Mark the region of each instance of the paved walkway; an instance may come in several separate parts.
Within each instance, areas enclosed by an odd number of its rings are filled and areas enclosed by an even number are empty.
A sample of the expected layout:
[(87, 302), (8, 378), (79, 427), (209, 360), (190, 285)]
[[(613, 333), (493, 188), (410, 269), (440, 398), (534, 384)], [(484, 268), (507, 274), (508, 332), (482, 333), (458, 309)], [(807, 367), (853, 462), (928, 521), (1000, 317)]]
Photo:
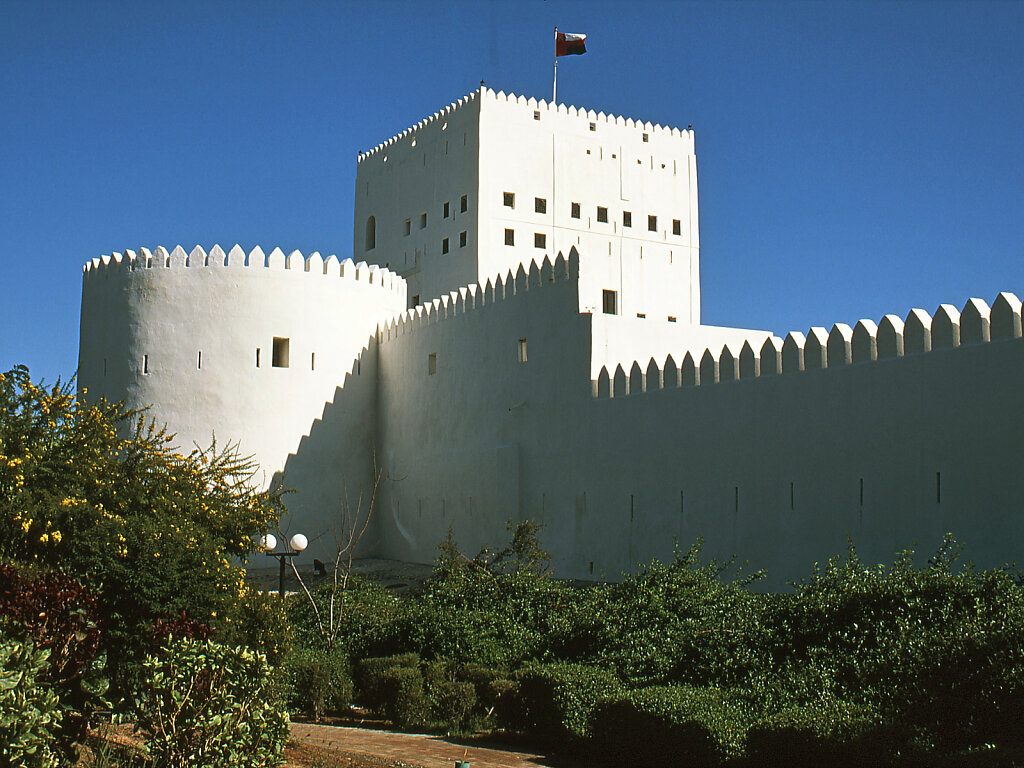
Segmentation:
[(569, 766), (573, 764), (562, 760), (550, 760), (540, 755), (452, 743), (439, 736), (400, 733), (360, 728), (291, 723), (291, 737), (302, 743), (318, 748), (343, 750), (348, 752), (403, 762), (424, 768), (453, 768), (457, 759), (471, 762), (472, 768), (537, 768), (541, 766)]

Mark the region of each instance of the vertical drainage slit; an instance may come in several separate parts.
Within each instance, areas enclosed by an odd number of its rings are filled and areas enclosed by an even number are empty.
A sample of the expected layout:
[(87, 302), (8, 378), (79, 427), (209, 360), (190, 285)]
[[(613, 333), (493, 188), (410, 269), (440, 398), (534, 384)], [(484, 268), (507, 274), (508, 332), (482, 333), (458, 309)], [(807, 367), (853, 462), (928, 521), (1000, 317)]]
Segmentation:
[(941, 503), (941, 472), (936, 472), (936, 503), (939, 504)]

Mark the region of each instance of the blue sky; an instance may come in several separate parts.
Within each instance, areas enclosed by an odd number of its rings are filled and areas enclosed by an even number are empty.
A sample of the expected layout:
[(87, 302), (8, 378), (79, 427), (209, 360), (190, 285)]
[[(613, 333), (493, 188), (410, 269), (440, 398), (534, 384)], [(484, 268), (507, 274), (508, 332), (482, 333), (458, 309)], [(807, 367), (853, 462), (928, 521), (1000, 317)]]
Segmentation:
[(562, 0), (387, 2), (52, 2), (0, 0), (0, 257), (2, 261), (0, 369), (22, 362), (49, 380), (74, 373), (77, 360), (81, 265), (96, 256), (130, 248), (221, 243), (350, 255), (355, 156), (485, 82), (492, 88), (545, 98), (551, 96), (552, 28), (588, 34), (588, 54), (561, 60), (559, 101), (696, 131), (700, 192), (703, 322), (785, 331), (935, 307), (1024, 290), (1024, 2), (569, 2)]

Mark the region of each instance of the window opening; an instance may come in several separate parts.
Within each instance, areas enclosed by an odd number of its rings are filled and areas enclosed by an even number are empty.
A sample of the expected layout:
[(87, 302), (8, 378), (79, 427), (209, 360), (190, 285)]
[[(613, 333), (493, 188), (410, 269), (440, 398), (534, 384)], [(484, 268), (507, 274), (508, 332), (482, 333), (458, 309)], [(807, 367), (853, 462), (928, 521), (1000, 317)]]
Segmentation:
[(534, 238), (534, 242), (535, 248), (546, 248), (546, 234), (542, 233), (535, 233)]
[(424, 212), (420, 214), (420, 224), (419, 222), (420, 229), (426, 228), (427, 224), (427, 214), (428, 213)]
[(408, 237), (411, 233), (411, 219), (404, 219), (404, 235)]
[(535, 212), (542, 214), (546, 213), (546, 199), (537, 197), (539, 198), (535, 198)]
[(603, 292), (603, 313), (608, 314), (617, 314), (617, 291), (604, 289)]
[(441, 250), (442, 254), (447, 254), (449, 251), (449, 238), (443, 238)]
[(541, 119), (540, 116), (540, 111), (536, 109), (533, 113), (533, 118), (538, 121)]
[(646, 318), (646, 314), (644, 313), (638, 313), (637, 312), (636, 317), (640, 319), (644, 319)]
[(460, 248), (467, 245), (467, 231), (462, 231), (459, 235), (459, 244)]
[(642, 136), (642, 140), (644, 143), (648, 142), (649, 138), (647, 133), (643, 133)]
[(412, 296), (411, 301), (410, 299), (411, 307), (409, 308), (413, 308), (419, 305), (420, 301), (420, 296), (421, 295), (417, 294)]
[(578, 219), (581, 217), (581, 208), (580, 203), (574, 201), (571, 205), (571, 218)]
[(437, 366), (437, 357), (436, 353), (430, 353), (428, 356), (428, 375), (432, 375), (436, 374)]
[(311, 352), (311, 370), (315, 372), (315, 352)]
[(519, 338), (517, 346), (517, 355), (519, 363), (527, 363), (527, 338)]
[(627, 211), (623, 211), (623, 227), (631, 227), (632, 225), (631, 216), (631, 212)]
[(255, 353), (255, 364), (258, 369), (259, 369), (261, 360), (260, 361), (261, 354), (260, 356), (261, 351), (260, 348), (256, 348)]
[(143, 375), (148, 375), (150, 371), (149, 370), (149, 359), (148, 354), (143, 354), (143, 362), (142, 371)]
[(681, 234), (681, 222), (677, 219), (673, 219), (673, 235), (677, 235), (677, 236)]
[(667, 319), (668, 322), (673, 323), (677, 322), (677, 317), (675, 316), (668, 316)]
[(467, 212), (468, 208), (468, 195), (462, 195), (460, 202), (460, 212)]
[(365, 250), (369, 251), (375, 248), (375, 216), (369, 216), (366, 223), (365, 240)]
[(597, 206), (597, 221), (600, 222), (607, 223), (608, 219), (608, 211), (606, 207)]
[(272, 367), (285, 368), (289, 367), (289, 349), (290, 343), (288, 338), (278, 337), (274, 337), (272, 351)]
[(514, 209), (515, 205), (515, 194), (511, 192), (503, 192), (503, 207), (509, 207)]
[(648, 230), (653, 232), (657, 230), (657, 216), (653, 215), (648, 215)]
[(450, 214), (450, 202), (444, 202), (443, 207), (443, 218), (448, 218)]
[(593, 132), (594, 131), (596, 131), (596, 125), (594, 122), (590, 122), (589, 125), (589, 130)]
[(200, 350), (197, 355), (197, 370), (201, 370), (202, 368), (202, 351)]
[(514, 246), (514, 230), (507, 227), (504, 231), (504, 244), (508, 246)]

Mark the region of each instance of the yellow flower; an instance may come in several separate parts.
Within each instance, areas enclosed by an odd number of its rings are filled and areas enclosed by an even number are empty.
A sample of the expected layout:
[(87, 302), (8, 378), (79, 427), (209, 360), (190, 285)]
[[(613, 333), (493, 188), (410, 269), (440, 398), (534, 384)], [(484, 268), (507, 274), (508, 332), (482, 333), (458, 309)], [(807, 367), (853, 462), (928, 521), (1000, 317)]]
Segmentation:
[(51, 535), (54, 542), (58, 543), (61, 541), (62, 537), (60, 531), (53, 531)]
[(22, 528), (23, 532), (28, 532), (31, 526), (31, 520), (27, 521), (22, 522)]
[(48, 533), (44, 533), (40, 536), (39, 540), (40, 542), (45, 543), (49, 540), (49, 535)]

